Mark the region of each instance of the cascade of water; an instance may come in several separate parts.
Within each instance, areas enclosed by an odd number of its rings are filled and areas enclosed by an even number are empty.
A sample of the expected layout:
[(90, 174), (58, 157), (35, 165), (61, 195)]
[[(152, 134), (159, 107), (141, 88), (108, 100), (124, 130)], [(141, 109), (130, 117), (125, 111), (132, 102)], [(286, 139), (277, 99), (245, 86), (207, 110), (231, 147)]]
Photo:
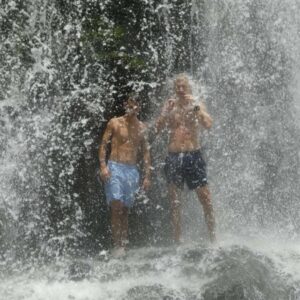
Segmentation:
[(208, 94), (207, 102), (216, 122), (210, 136), (208, 153), (213, 189), (216, 200), (219, 223), (223, 229), (241, 233), (245, 229), (245, 234), (254, 233), (264, 229), (292, 237), (299, 236), (299, 203), (298, 198), (299, 190), (299, 136), (294, 112), (294, 95), (290, 92), (295, 71), (294, 66), (298, 64), (298, 52), (293, 43), (300, 40), (297, 31), (298, 21), (295, 12), (300, 9), (296, 1), (258, 1), (206, 1), (205, 15), (208, 34), (206, 38), (207, 52), (207, 61), (201, 73), (205, 81)]
[[(297, 120), (299, 104), (299, 5), (297, 0), (236, 0), (216, 1), (127, 0), (26, 1), (9, 0), (1, 2), (0, 19), (0, 139), (0, 255), (1, 299), (142, 299), (261, 299), (299, 299), (299, 248), (295, 241), (299, 236), (299, 124)], [(156, 114), (162, 102), (169, 94), (170, 85), (164, 83), (174, 74), (183, 71), (189, 71), (196, 96), (204, 95), (208, 109), (214, 118), (214, 127), (203, 138), (219, 231), (220, 247), (212, 249), (198, 242), (176, 248), (155, 248), (132, 250), (122, 261), (108, 260), (106, 250), (96, 259), (93, 253), (109, 246), (108, 214), (102, 188), (96, 181), (97, 149), (102, 130), (107, 119), (122, 112), (120, 105), (126, 94), (133, 89), (141, 92), (145, 112), (142, 118), (150, 117), (149, 112)], [(161, 172), (164, 153), (158, 137), (152, 144), (155, 172), (148, 202), (143, 199), (132, 212), (133, 239), (141, 239), (140, 244), (161, 242), (168, 239), (170, 228), (167, 199)], [(63, 259), (52, 265), (43, 264), (37, 271), (34, 264), (24, 264), (19, 273), (12, 262), (19, 258), (51, 258), (55, 256)], [(199, 203), (184, 215), (190, 222), (188, 231), (202, 225), (191, 218), (201, 211)], [(268, 243), (273, 233), (285, 235), (292, 243)], [(78, 252), (92, 254), (90, 260), (73, 261)], [(262, 228), (266, 242), (249, 239), (249, 235), (257, 236)], [(246, 241), (238, 237), (225, 240), (225, 233), (248, 236)], [(195, 242), (199, 241), (199, 232), (195, 232)]]
[(80, 248), (91, 243), (90, 249), (108, 244), (107, 212), (102, 189), (95, 179), (95, 170), (98, 166), (97, 149), (102, 130), (107, 118), (122, 111), (120, 104), (128, 92), (133, 89), (141, 93), (146, 112), (159, 106), (160, 96), (156, 99), (164, 80), (176, 66), (183, 69), (189, 53), (184, 37), (189, 28), (183, 26), (189, 10), (189, 3), (172, 4), (166, 1), (162, 4), (157, 1), (132, 2), (129, 6), (123, 0), (118, 3), (109, 0), (100, 2), (90, 1), (63, 2), (39, 1), (20, 2), (11, 0), (3, 5), (1, 25), (3, 31), (1, 47), (1, 120), (3, 124), (1, 131), (3, 151), (1, 157), (4, 167), (1, 171), (1, 201), (3, 226), (15, 229), (1, 231), (5, 240), (5, 232), (14, 232), (10, 240), (18, 239), (13, 248), (23, 255), (37, 252), (57, 254), (67, 248)]
[[(157, 74), (162, 61), (163, 76), (148, 78), (148, 82), (133, 77), (127, 85), (141, 91), (146, 84), (161, 92), (158, 84), (163, 77), (168, 77), (176, 67), (179, 72), (185, 67), (193, 76), (195, 89), (199, 88), (199, 82), (205, 86), (208, 107), (215, 119), (214, 129), (205, 139), (207, 154), (219, 220), (225, 229), (274, 227), (293, 234), (298, 231), (297, 197), (298, 165), (298, 138), (292, 112), (295, 104), (293, 78), (297, 78), (296, 64), (297, 60), (297, 2), (218, 2), (192, 1), (190, 8), (191, 13), (188, 19), (189, 5), (165, 2), (145, 1), (148, 12), (139, 27), (151, 39), (142, 43), (144, 51), (152, 52), (149, 70)], [(82, 197), (92, 197), (88, 192), (81, 193), (85, 181), (91, 181), (91, 175), (86, 175), (96, 163), (97, 131), (115, 101), (113, 97), (120, 92), (114, 84), (114, 75), (109, 74), (113, 65), (105, 65), (97, 61), (98, 55), (115, 55), (119, 65), (128, 51), (121, 45), (119, 54), (113, 52), (105, 53), (100, 42), (103, 37), (108, 36), (105, 47), (116, 48), (116, 39), (124, 37), (124, 29), (112, 13), (118, 7), (110, 1), (104, 1), (97, 9), (104, 15), (100, 23), (95, 24), (94, 7), (92, 1), (86, 6), (79, 1), (76, 5), (67, 4), (54, 4), (47, 1), (30, 2), (26, 5), (9, 0), (3, 9), (1, 22), (3, 30), (2, 40), (1, 91), (2, 150), (1, 189), (1, 211), (3, 227), (8, 227), (2, 232), (14, 232), (13, 227), (21, 221), (23, 235), (28, 237), (28, 231), (42, 237), (41, 227), (53, 237), (60, 235), (71, 237), (70, 232), (81, 235), (83, 228), (72, 229), (73, 223), (79, 224), (82, 217)], [(160, 35), (155, 34), (155, 15), (159, 21)], [(152, 103), (152, 109), (160, 105), (159, 100)], [(82, 165), (82, 160), (89, 160), (88, 164)], [(153, 97), (159, 93), (149, 92)], [(89, 189), (96, 190), (92, 183)], [(136, 23), (134, 14), (130, 17)]]
[[(5, 143), (3, 143), (1, 179), (1, 197), (4, 213), (4, 221), (9, 219), (14, 228), (14, 236), (18, 241), (13, 247), (20, 247), (24, 253), (29, 252), (26, 248), (47, 247), (48, 242), (58, 235), (73, 236), (79, 230), (77, 225), (80, 220), (80, 209), (76, 202), (76, 195), (69, 190), (76, 159), (90, 144), (90, 139), (86, 138), (78, 145), (75, 134), (77, 129), (85, 130), (87, 123), (86, 115), (90, 112), (90, 118), (93, 122), (93, 115), (102, 121), (104, 101), (92, 95), (101, 95), (105, 89), (101, 81), (101, 67), (95, 67), (99, 73), (96, 82), (88, 79), (92, 76), (88, 63), (82, 67), (79, 48), (81, 25), (77, 16), (81, 14), (80, 4), (65, 20), (64, 10), (49, 1), (35, 1), (24, 4), (10, 0), (4, 8), (2, 26), (3, 32), (1, 45), (3, 52), (1, 79), (3, 98), (1, 102), (1, 110), (3, 118), (3, 134)], [(83, 103), (79, 101), (87, 96), (91, 97)], [(60, 210), (66, 212), (66, 216), (59, 216)], [(60, 227), (64, 227), (65, 234), (60, 232)]]

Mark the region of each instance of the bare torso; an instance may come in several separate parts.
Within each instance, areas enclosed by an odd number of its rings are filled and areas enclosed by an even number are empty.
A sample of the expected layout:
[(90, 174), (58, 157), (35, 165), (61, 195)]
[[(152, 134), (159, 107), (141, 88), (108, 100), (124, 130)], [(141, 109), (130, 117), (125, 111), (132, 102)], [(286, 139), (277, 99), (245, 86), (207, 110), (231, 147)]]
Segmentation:
[(138, 153), (142, 143), (144, 135), (145, 126), (138, 119), (130, 120), (124, 117), (114, 118), (113, 121), (111, 141), (111, 151), (109, 159), (118, 162), (129, 164), (136, 164), (138, 159)]
[(192, 110), (190, 106), (186, 107), (180, 107), (177, 103), (174, 108), (170, 113), (168, 120), (168, 128), (170, 132), (170, 138), (168, 148), (168, 152), (183, 152), (192, 151), (196, 150), (200, 148), (200, 143), (199, 134), (201, 125), (193, 110)]

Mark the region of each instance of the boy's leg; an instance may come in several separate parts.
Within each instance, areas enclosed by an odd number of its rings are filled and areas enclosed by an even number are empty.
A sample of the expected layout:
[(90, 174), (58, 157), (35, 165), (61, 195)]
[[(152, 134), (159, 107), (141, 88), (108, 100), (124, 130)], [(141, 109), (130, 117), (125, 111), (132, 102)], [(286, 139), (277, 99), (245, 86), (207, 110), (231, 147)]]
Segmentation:
[(202, 205), (204, 213), (205, 219), (207, 225), (210, 238), (210, 239), (213, 243), (216, 239), (215, 232), (215, 221), (212, 203), (211, 202), (211, 194), (207, 184), (206, 185), (202, 187), (198, 187), (196, 190), (197, 195), (199, 200)]
[(113, 246), (116, 247), (122, 247), (122, 231), (123, 207), (123, 203), (119, 200), (113, 200), (111, 203), (111, 222), (112, 234)]
[(173, 237), (174, 241), (178, 243), (180, 242), (181, 234), (181, 206), (180, 197), (181, 191), (175, 184), (171, 183), (169, 184), (168, 185), (168, 193), (171, 204), (171, 218), (173, 233)]
[(121, 218), (121, 241), (122, 247), (126, 247), (126, 246), (128, 242), (128, 208), (125, 206), (123, 206)]

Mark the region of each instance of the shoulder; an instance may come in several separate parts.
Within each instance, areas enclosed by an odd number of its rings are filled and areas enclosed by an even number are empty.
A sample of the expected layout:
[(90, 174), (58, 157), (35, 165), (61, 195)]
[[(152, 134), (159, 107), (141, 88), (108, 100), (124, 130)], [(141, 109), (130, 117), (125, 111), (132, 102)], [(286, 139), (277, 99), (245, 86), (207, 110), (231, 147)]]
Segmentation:
[(203, 100), (199, 103), (200, 108), (202, 109), (206, 109), (206, 105)]
[(201, 111), (207, 114), (208, 114), (207, 107), (205, 103), (206, 102), (201, 101), (199, 104), (200, 110)]
[(113, 131), (116, 126), (117, 123), (116, 118), (113, 118), (109, 120), (106, 125), (106, 129), (104, 130), (109, 131)]
[(113, 127), (118, 124), (122, 121), (121, 118), (123, 117), (114, 117), (110, 119), (107, 124), (107, 127)]

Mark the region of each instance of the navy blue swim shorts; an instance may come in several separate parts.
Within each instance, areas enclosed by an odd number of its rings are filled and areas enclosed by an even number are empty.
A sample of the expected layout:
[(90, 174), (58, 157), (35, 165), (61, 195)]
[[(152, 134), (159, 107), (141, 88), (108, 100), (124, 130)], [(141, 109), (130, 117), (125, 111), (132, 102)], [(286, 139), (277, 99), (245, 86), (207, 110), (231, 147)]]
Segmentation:
[(167, 157), (166, 157), (164, 169), (168, 183), (174, 183), (178, 188), (183, 188), (185, 182), (190, 190), (204, 186), (208, 183), (207, 181), (206, 164), (201, 154), (200, 149), (195, 151), (174, 153), (173, 152), (169, 152)]

